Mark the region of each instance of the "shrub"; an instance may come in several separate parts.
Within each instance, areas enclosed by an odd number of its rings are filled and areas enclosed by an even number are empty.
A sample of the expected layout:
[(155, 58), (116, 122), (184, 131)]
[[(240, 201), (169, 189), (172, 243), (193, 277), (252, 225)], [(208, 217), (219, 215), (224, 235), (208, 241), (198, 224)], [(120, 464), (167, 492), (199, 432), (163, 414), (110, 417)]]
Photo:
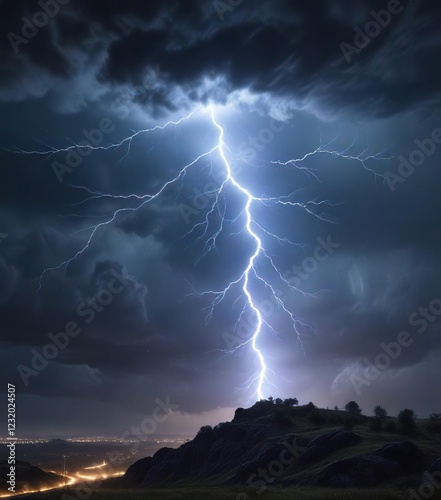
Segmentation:
[(290, 407), (295, 406), (299, 405), (297, 404), (299, 403), (297, 398), (288, 398), (283, 401), (283, 404)]
[(235, 420), (242, 419), (246, 416), (246, 412), (245, 409), (240, 407), (241, 408), (237, 408), (235, 412), (234, 417)]
[(404, 434), (409, 434), (413, 433), (416, 429), (416, 423), (415, 421), (416, 417), (414, 411), (410, 409), (403, 409), (398, 415), (398, 422), (400, 431)]
[(441, 432), (441, 414), (440, 414), (433, 413), (429, 415), (429, 423), (428, 421), (427, 427), (430, 431), (435, 432)]

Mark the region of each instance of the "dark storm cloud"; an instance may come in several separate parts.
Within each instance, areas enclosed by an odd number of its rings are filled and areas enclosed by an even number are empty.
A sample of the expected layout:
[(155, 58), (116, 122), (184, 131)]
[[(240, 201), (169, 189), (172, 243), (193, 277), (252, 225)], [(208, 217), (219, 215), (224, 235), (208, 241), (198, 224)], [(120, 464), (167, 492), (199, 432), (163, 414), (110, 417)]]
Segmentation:
[[(373, 19), (371, 11), (379, 12), (388, 6), (382, 1), (360, 2), (331, 2), (320, 1), (308, 6), (301, 2), (288, 2), (282, 0), (266, 5), (257, 5), (246, 2), (220, 16), (214, 2), (163, 2), (159, 5), (135, 2), (112, 2), (105, 7), (93, 2), (72, 2), (62, 7), (50, 26), (41, 28), (36, 36), (20, 47), (18, 56), (3, 42), (2, 59), (7, 81), (24, 79), (24, 72), (44, 74), (46, 82), (37, 92), (57, 93), (56, 84), (88, 66), (108, 93), (117, 84), (141, 85), (147, 68), (160, 66), (168, 75), (163, 89), (152, 89), (147, 105), (172, 109), (179, 105), (175, 94), (176, 88), (187, 95), (187, 106), (199, 99), (219, 98), (219, 84), (224, 99), (234, 90), (247, 89), (254, 93), (280, 97), (292, 108), (307, 106), (316, 112), (332, 116), (343, 113), (355, 113), (360, 116), (388, 116), (439, 98), (441, 75), (437, 63), (441, 49), (437, 34), (441, 11), (438, 5), (428, 7), (421, 2), (393, 2), (395, 14), (390, 14), (390, 22), (374, 37), (368, 37), (368, 46), (359, 50), (354, 43), (355, 27), (361, 30)], [(6, 1), (3, 5), (2, 31), (6, 33), (19, 29), (21, 15), (32, 15), (31, 3), (17, 1), (12, 9)], [(347, 63), (341, 48), (342, 43), (352, 44), (356, 50)], [(206, 92), (201, 91), (204, 80), (218, 83)], [(37, 91), (23, 84), (21, 98)], [(88, 93), (89, 81), (80, 84), (81, 92)], [(79, 50), (81, 57), (71, 58), (72, 48)], [(89, 56), (91, 50), (102, 55), (94, 59)]]
[[(137, 283), (134, 278), (127, 276), (120, 264), (112, 262), (97, 262), (94, 270), (90, 277), (59, 274), (48, 277), (41, 292), (37, 294), (38, 282), (36, 271), (27, 277), (25, 268), (18, 259), (15, 264), (10, 261), (10, 265), (3, 267), (7, 274), (5, 282), (16, 282), (15, 292), (9, 294), (2, 303), (1, 314), (4, 321), (1, 328), (3, 341), (19, 345), (43, 345), (49, 342), (48, 333), (63, 331), (67, 322), (73, 321), (85, 327), (88, 336), (100, 340), (103, 336), (107, 337), (110, 332), (114, 333), (113, 342), (123, 337), (131, 340), (144, 333), (144, 329), (147, 322), (146, 306), (147, 290), (145, 285)], [(30, 260), (32, 255), (32, 247), (26, 247)], [(116, 279), (120, 279), (118, 287), (112, 284)], [(26, 240), (21, 245), (26, 246)]]

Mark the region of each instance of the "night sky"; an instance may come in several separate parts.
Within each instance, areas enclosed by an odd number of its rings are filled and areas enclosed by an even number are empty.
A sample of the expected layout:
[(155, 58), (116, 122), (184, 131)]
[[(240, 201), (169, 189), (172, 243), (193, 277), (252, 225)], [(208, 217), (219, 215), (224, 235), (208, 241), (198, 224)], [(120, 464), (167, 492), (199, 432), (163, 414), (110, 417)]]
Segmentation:
[[(218, 151), (219, 133), (210, 116), (211, 109), (223, 130), (226, 155), (236, 178), (254, 197), (296, 201), (297, 206), (267, 201), (252, 204), (252, 226), (266, 249), (256, 262), (260, 279), (252, 275), (249, 287), (265, 321), (257, 341), (268, 368), (262, 390), (264, 396), (289, 397), (331, 408), (355, 399), (368, 415), (378, 403), (393, 415), (403, 408), (412, 408), (420, 418), (440, 411), (441, 320), (441, 174), (441, 66), (440, 6), (438, 2), (337, 0), (195, 1), (3, 0), (0, 4), (0, 111), (1, 115), (0, 220), (0, 316), (2, 384), (16, 383), (18, 435), (120, 435), (153, 413), (159, 401), (173, 403), (174, 414), (158, 426), (157, 433), (193, 433), (202, 425), (231, 418), (235, 407), (254, 403), (260, 363), (250, 341), (255, 322), (240, 283), (233, 285), (207, 322), (213, 296), (203, 292), (222, 290), (243, 275), (256, 246), (246, 228), (245, 197), (230, 183), (215, 197), (225, 178), (225, 166)], [(140, 204), (202, 154), (200, 159), (150, 203)], [(61, 348), (47, 348), (57, 338)], [(211, 245), (223, 219), (222, 231)]]

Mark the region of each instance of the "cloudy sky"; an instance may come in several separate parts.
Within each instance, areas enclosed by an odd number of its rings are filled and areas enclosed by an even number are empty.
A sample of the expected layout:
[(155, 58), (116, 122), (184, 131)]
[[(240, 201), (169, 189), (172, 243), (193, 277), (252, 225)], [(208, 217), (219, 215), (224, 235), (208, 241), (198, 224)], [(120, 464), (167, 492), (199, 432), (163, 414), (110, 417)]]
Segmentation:
[[(440, 254), (441, 68), (440, 5), (421, 1), (287, 1), (116, 1), (56, 0), (41, 1), (0, 1), (1, 48), (0, 291), (2, 384), (16, 383), (21, 435), (120, 435), (153, 413), (159, 401), (173, 403), (174, 415), (158, 425), (157, 432), (192, 433), (201, 425), (231, 418), (233, 409), (256, 400), (261, 366), (251, 342), (257, 321), (243, 291), (246, 269), (257, 247), (249, 228), (263, 243), (247, 286), (264, 322), (256, 342), (268, 366), (261, 394), (294, 398), (326, 408), (356, 399), (368, 415), (380, 403), (392, 414), (408, 406), (421, 417), (440, 410), (441, 283)], [(224, 129), (224, 148), (219, 150), (220, 131), (213, 119)], [(247, 193), (253, 197), (247, 229)], [(204, 292), (223, 290), (236, 281), (224, 296)]]

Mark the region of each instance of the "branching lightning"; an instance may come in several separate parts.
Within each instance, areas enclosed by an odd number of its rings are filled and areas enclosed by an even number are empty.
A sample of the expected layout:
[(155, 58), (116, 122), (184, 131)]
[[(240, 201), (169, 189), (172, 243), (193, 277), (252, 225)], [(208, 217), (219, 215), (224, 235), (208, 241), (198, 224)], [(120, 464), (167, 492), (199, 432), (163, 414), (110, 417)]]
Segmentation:
[[(248, 237), (253, 247), (240, 274), (223, 288), (196, 293), (200, 296), (211, 297), (207, 317), (207, 323), (212, 317), (215, 309), (236, 286), (239, 290), (236, 301), (243, 299), (244, 304), (236, 323), (236, 328), (246, 311), (250, 311), (255, 317), (255, 325), (249, 339), (244, 340), (236, 349), (250, 345), (260, 368), (252, 378), (257, 399), (263, 399), (265, 392), (264, 386), (269, 370), (261, 342), (264, 327), (275, 333), (273, 327), (266, 321), (253, 292), (253, 282), (264, 286), (271, 294), (280, 309), (291, 320), (293, 330), (304, 353), (302, 338), (306, 330), (314, 331), (293, 313), (278, 293), (276, 286), (280, 283), (292, 290), (305, 296), (313, 296), (294, 286), (284, 278), (282, 273), (265, 247), (264, 241), (272, 239), (280, 244), (301, 245), (275, 233), (264, 227), (253, 215), (256, 206), (267, 210), (277, 205), (302, 209), (312, 216), (324, 221), (330, 222), (323, 209), (333, 205), (327, 201), (318, 201), (298, 202), (295, 198), (296, 192), (278, 197), (259, 196), (253, 193), (235, 176), (231, 158), (236, 158), (225, 143), (225, 131), (216, 118), (215, 107), (212, 105), (204, 111), (209, 117), (212, 125), (218, 134), (218, 142), (210, 149), (202, 153), (189, 163), (179, 169), (177, 174), (163, 183), (157, 191), (152, 194), (135, 194), (123, 195), (104, 193), (89, 189), (85, 186), (72, 185), (71, 187), (85, 192), (87, 196), (80, 204), (90, 201), (108, 198), (116, 201), (121, 205), (102, 221), (83, 230), (89, 233), (83, 246), (68, 259), (56, 266), (45, 269), (40, 276), (39, 290), (47, 273), (64, 268), (84, 254), (92, 245), (97, 232), (112, 224), (124, 212), (137, 212), (149, 203), (159, 198), (167, 188), (179, 182), (183, 183), (188, 170), (195, 167), (204, 159), (217, 159), (222, 169), (222, 179), (207, 210), (203, 221), (195, 224), (186, 236), (200, 233), (196, 240), (204, 239), (205, 243), (202, 254), (198, 260), (202, 259), (216, 247), (218, 238), (225, 229), (226, 220), (225, 213), (225, 190), (230, 187), (242, 202), (242, 209), (236, 218), (244, 221), (242, 230)], [(379, 154), (370, 156), (366, 150), (355, 156), (349, 154), (354, 144), (341, 151), (333, 149), (331, 141), (306, 154), (302, 157), (285, 161), (272, 161), (271, 165), (290, 166), (302, 170), (318, 179), (316, 173), (306, 165), (307, 160), (316, 155), (330, 155), (346, 161), (355, 161), (369, 172), (381, 177), (369, 164), (372, 161), (389, 159)], [(128, 155), (134, 139), (141, 135), (164, 129), (171, 126), (176, 127), (192, 118), (195, 111), (182, 119), (135, 132), (118, 143), (114, 143), (103, 146), (94, 146), (74, 143), (68, 147), (57, 149), (53, 147), (40, 151), (25, 151), (21, 149), (14, 149), (15, 153), (48, 157), (60, 153), (66, 153), (72, 149), (113, 150), (126, 146), (127, 150), (124, 157)], [(263, 264), (269, 265), (273, 275), (274, 281), (264, 277), (260, 269)], [(219, 225), (210, 237), (209, 232), (214, 214), (218, 217)]]

